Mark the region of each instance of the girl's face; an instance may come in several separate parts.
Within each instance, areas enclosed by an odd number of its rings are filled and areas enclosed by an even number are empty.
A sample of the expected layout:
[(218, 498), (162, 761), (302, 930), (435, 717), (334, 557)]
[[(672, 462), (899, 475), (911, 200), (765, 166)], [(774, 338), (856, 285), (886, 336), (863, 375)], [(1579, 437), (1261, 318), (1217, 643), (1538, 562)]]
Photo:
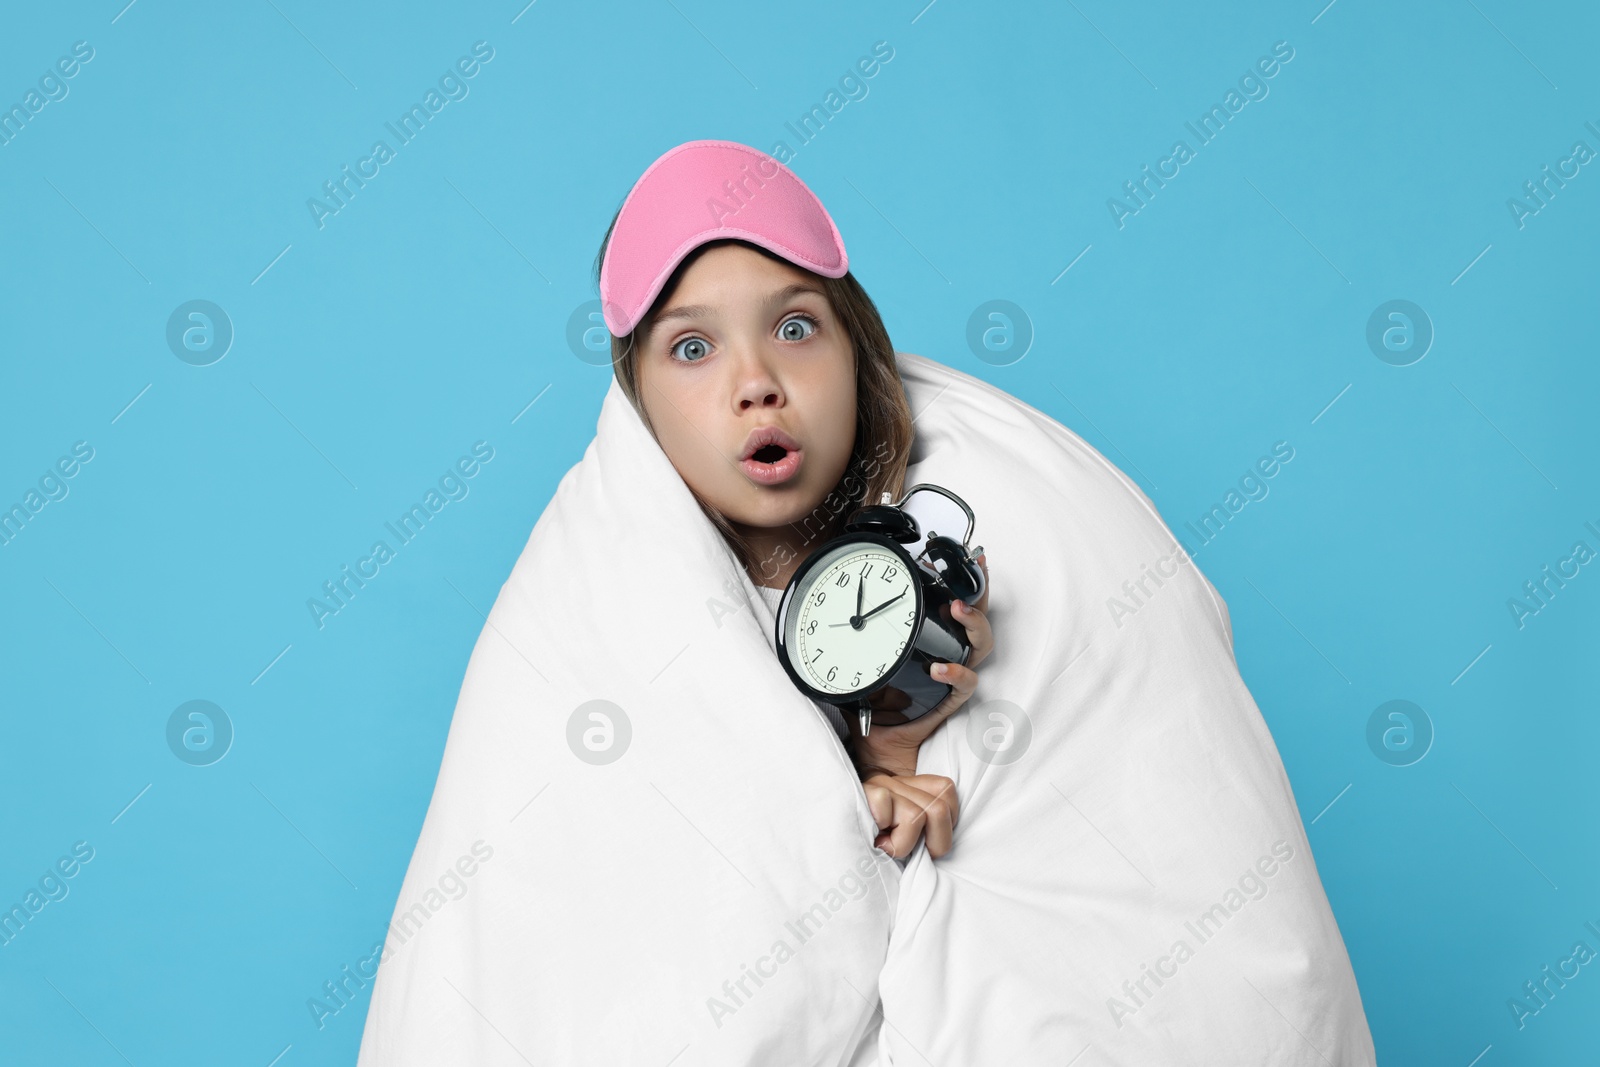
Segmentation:
[[(688, 486), (746, 535), (795, 523), (817, 508), (842, 479), (855, 442), (857, 384), (854, 349), (818, 281), (797, 269), (739, 244), (706, 249), (688, 268), (635, 352), (639, 397), (664, 452)], [(761, 449), (749, 460), (752, 432), (774, 426), (798, 447), (777, 463), (761, 463), (779, 455), (776, 448)]]

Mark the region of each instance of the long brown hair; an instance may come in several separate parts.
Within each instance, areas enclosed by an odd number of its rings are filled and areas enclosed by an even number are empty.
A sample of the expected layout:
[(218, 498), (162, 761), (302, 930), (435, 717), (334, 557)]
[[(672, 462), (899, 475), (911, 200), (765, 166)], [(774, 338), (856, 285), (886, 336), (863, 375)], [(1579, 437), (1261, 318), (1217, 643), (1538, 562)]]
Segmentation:
[[(837, 280), (810, 272), (751, 242), (721, 238), (698, 246), (679, 263), (646, 314), (627, 336), (611, 336), (612, 363), (617, 383), (654, 437), (655, 432), (639, 395), (636, 361), (637, 350), (689, 266), (710, 248), (733, 244), (744, 246), (804, 273), (822, 288), (854, 349), (857, 385), (856, 442), (842, 479), (809, 516), (790, 525), (800, 543), (792, 551), (803, 560), (810, 547), (842, 532), (844, 522), (857, 505), (877, 502), (886, 491), (895, 500), (900, 499), (913, 436), (912, 415), (894, 357), (894, 349), (875, 304), (850, 272)], [(694, 493), (703, 512), (724, 537), (747, 572), (760, 567), (768, 578), (777, 573), (770, 560), (753, 560), (751, 547), (718, 510)], [(594, 264), (596, 285), (616, 221), (614, 215)]]

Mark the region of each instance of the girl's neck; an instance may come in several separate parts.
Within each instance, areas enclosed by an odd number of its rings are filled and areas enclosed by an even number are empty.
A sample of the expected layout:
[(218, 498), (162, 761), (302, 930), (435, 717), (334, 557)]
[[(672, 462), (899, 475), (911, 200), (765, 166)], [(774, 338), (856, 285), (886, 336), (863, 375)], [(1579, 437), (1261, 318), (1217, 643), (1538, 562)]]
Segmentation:
[(749, 560), (747, 572), (754, 584), (771, 588), (785, 588), (793, 574), (804, 560), (806, 552), (795, 544), (797, 539), (791, 527), (764, 528), (735, 525), (735, 529), (744, 539)]
[(755, 585), (783, 589), (798, 569), (818, 546), (837, 534), (834, 522), (825, 530), (809, 530), (793, 525), (777, 527), (756, 527), (730, 523), (745, 541), (749, 563), (746, 570)]

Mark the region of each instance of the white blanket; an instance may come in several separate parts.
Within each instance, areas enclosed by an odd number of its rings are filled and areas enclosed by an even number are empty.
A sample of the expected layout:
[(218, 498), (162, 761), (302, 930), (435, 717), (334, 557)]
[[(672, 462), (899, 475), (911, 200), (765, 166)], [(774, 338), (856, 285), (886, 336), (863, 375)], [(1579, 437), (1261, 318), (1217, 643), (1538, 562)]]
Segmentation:
[[(366, 1023), (359, 1067), (516, 1064), (1077, 1065), (1355, 1065), (1375, 1062), (1360, 997), (1274, 743), (1234, 664), (1227, 610), (1138, 489), (1072, 431), (994, 387), (920, 356), (897, 357), (918, 430), (908, 481), (946, 485), (972, 505), (989, 564), (996, 651), (980, 666), (978, 694), (924, 745), (918, 771), (954, 778), (962, 807), (952, 852), (935, 862), (922, 844), (902, 866), (871, 845), (877, 829), (828, 717), (793, 687), (772, 652), (766, 606), (613, 381), (591, 447), (561, 482), (498, 597), (470, 658), (430, 808), (394, 912)], [(1135, 610), (1108, 611), (1113, 595)]]

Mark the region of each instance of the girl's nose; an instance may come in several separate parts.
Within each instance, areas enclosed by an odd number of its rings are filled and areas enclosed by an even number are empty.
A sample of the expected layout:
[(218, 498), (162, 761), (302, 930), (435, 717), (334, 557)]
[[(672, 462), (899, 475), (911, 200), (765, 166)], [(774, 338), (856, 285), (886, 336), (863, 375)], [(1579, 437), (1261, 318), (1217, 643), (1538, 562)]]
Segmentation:
[(736, 360), (738, 379), (736, 399), (739, 410), (754, 408), (783, 406), (785, 400), (783, 389), (769, 362), (769, 356), (757, 346), (742, 344)]

